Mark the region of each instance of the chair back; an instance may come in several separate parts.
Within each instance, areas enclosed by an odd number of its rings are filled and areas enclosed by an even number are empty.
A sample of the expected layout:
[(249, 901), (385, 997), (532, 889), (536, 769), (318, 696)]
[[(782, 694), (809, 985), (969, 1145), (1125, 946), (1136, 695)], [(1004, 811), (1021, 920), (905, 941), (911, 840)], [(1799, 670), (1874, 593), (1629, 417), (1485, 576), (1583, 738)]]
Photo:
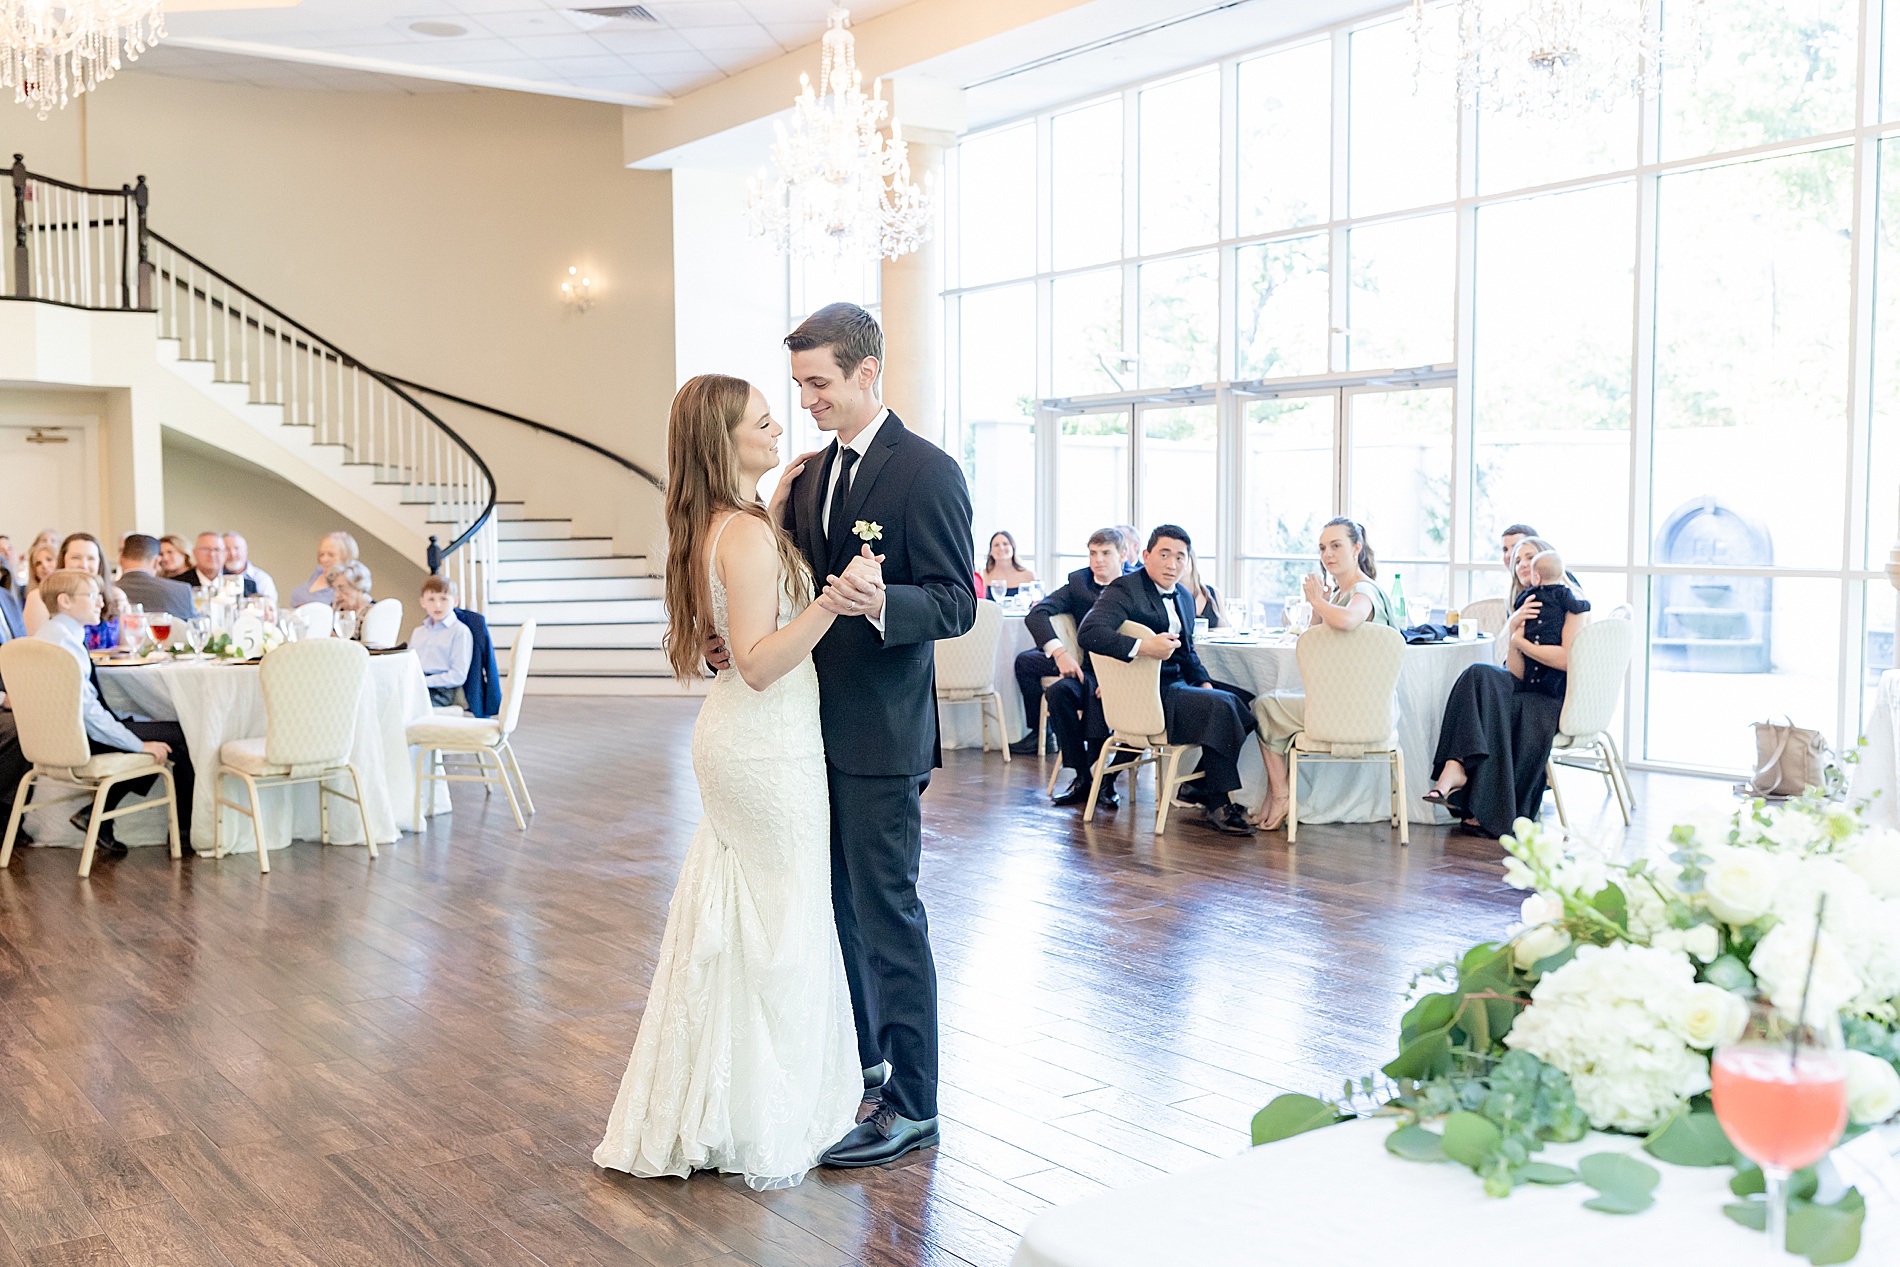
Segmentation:
[(518, 629), (510, 652), (509, 665), (503, 689), (503, 703), (500, 712), (500, 734), (505, 740), (517, 725), (527, 682), (537, 629), (537, 621), (527, 619)]
[(1086, 665), (1088, 661), (1085, 653), (1080, 649), (1078, 626), (1076, 620), (1066, 613), (1058, 613), (1051, 616), (1051, 623), (1058, 638), (1078, 665)]
[(1314, 744), (1375, 749), (1388, 744), (1396, 723), (1396, 688), (1406, 645), (1401, 634), (1393, 628), (1368, 621), (1346, 633), (1321, 624), (1298, 636), (1296, 654), (1305, 693), (1303, 748)]
[(402, 600), (392, 597), (376, 601), (364, 616), (361, 637), (361, 641), (366, 647), (381, 649), (395, 646), (401, 637), (400, 631), (404, 608)]
[(1609, 729), (1621, 697), (1633, 653), (1634, 631), (1631, 621), (1611, 618), (1585, 624), (1573, 638), (1569, 653), (1565, 699), (1558, 726), (1560, 734), (1581, 737), (1591, 736)]
[(360, 700), (369, 680), (368, 650), (353, 640), (320, 638), (281, 645), (264, 656), (260, 669), (266, 713), (266, 761), (291, 768), (292, 775), (300, 777), (345, 763), (351, 755)]
[(976, 602), (975, 620), (969, 631), (955, 638), (937, 640), (935, 644), (936, 687), (939, 693), (982, 694), (994, 690), (994, 663), (1001, 630), (1001, 612), (999, 604), (986, 598)]
[(302, 637), (311, 639), (328, 637), (334, 628), (334, 611), (328, 603), (311, 602), (296, 606), (293, 614)]
[(1460, 625), (1469, 624), (1479, 632), (1494, 635), (1501, 631), (1507, 621), (1508, 613), (1506, 601), (1500, 598), (1487, 598), (1473, 601), (1460, 608)]
[[(1137, 656), (1130, 662), (1105, 654), (1101, 660), (1093, 662), (1100, 692), (1104, 718), (1111, 730), (1122, 733), (1148, 736), (1160, 741), (1165, 738), (1166, 722), (1159, 691), (1162, 661), (1149, 657)], [(1137, 639), (1153, 636), (1154, 631), (1134, 621), (1125, 621), (1118, 632)]]
[(1634, 621), (1634, 609), (1632, 605), (1626, 602), (1612, 607), (1608, 612), (1603, 614), (1599, 619), (1617, 619), (1628, 621)]
[(85, 766), (93, 756), (83, 720), (83, 672), (70, 652), (50, 642), (21, 638), (0, 645), (0, 679), (7, 681), (7, 695), (14, 714), (22, 754), (37, 765), (70, 769)]

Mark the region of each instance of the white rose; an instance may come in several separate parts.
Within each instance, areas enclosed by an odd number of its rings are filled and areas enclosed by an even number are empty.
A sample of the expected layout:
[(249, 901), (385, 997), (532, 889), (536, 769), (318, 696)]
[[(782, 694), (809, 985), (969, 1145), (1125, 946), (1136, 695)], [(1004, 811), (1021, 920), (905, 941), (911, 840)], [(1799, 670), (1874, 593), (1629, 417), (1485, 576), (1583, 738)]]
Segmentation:
[(1739, 1037), (1747, 1022), (1749, 1009), (1741, 997), (1710, 983), (1697, 983), (1684, 993), (1680, 1022), (1681, 1034), (1691, 1046), (1705, 1050), (1732, 1042)]
[(1562, 921), (1564, 914), (1564, 904), (1561, 897), (1542, 893), (1534, 893), (1521, 903), (1520, 918), (1525, 927)]
[(1650, 944), (1658, 948), (1678, 951), (1692, 956), (1700, 962), (1707, 963), (1715, 959), (1720, 952), (1720, 934), (1714, 925), (1702, 924), (1686, 929), (1665, 928), (1650, 937)]
[(1516, 938), (1514, 944), (1514, 961), (1519, 968), (1528, 970), (1543, 959), (1563, 951), (1571, 945), (1572, 939), (1562, 928), (1546, 924), (1527, 929)]
[(1845, 864), (1865, 881), (1874, 894), (1884, 899), (1900, 899), (1900, 833), (1889, 829), (1874, 829), (1862, 833), (1853, 840), (1843, 858)]
[(1850, 1119), (1853, 1123), (1867, 1125), (1881, 1123), (1900, 1111), (1900, 1073), (1888, 1062), (1868, 1053), (1851, 1049), (1843, 1052)]
[(1704, 877), (1702, 898), (1707, 908), (1726, 923), (1739, 926), (1751, 923), (1768, 912), (1775, 894), (1779, 870), (1770, 856), (1762, 851), (1734, 848), (1723, 848), (1716, 851)]
[[(1758, 943), (1748, 963), (1760, 988), (1784, 1017), (1796, 1020), (1806, 991), (1809, 1020), (1835, 1015), (1862, 991), (1863, 981), (1841, 949), (1833, 933), (1824, 930), (1816, 943), (1812, 919), (1779, 923)], [(1813, 960), (1810, 980), (1810, 955)]]

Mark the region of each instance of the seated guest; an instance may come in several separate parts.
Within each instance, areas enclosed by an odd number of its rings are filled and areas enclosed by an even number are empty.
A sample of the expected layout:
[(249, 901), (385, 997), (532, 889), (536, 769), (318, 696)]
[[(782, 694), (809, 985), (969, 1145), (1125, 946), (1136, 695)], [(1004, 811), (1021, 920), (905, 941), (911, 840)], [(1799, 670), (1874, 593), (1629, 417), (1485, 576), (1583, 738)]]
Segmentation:
[(252, 584), (255, 593), (274, 607), (277, 602), (277, 589), (270, 575), (254, 565), (249, 558), (247, 540), (240, 534), (228, 531), (222, 534), (226, 550), (224, 568), (225, 575), (242, 575)]
[(1225, 623), (1224, 609), (1219, 595), (1212, 585), (1202, 582), (1195, 556), (1190, 552), (1187, 573), (1183, 579), (1194, 599), (1197, 618), (1207, 620), (1210, 629), (1222, 627)]
[(121, 547), (119, 588), (130, 604), (141, 605), (147, 613), (164, 612), (189, 622), (194, 616), (191, 588), (181, 582), (156, 575), (161, 543), (151, 536), (135, 533), (127, 536)]
[[(169, 721), (125, 722), (107, 709), (99, 695), (93, 670), (84, 642), (84, 629), (99, 622), (104, 601), (102, 582), (96, 575), (73, 568), (55, 572), (38, 590), (48, 603), (51, 614), (35, 636), (67, 649), (81, 667), (82, 715), (93, 753), (146, 751), (162, 762), (169, 759), (173, 765), (177, 816), (186, 856), (190, 856), (189, 838), (194, 780), (191, 760), (179, 724)], [(147, 792), (159, 778), (155, 775), (115, 785), (106, 795), (102, 809), (110, 811), (131, 794)], [(110, 820), (99, 825), (98, 848), (111, 855), (123, 855), (127, 849), (116, 840)], [(88, 804), (71, 818), (75, 827), (85, 832), (92, 808)]]
[[(1320, 534), (1319, 555), (1328, 580), (1322, 582), (1317, 574), (1308, 574), (1303, 581), (1303, 597), (1314, 608), (1310, 628), (1322, 625), (1347, 633), (1368, 622), (1399, 628), (1384, 592), (1376, 583), (1376, 561), (1362, 525), (1343, 517), (1328, 521)], [(1277, 691), (1256, 701), (1255, 710), (1267, 735), (1266, 768), (1271, 798), (1260, 819), (1267, 830), (1275, 829), (1285, 820), (1289, 798), (1286, 751), (1304, 723), (1304, 693), (1300, 691)]]
[(36, 545), (29, 551), (27, 567), (24, 572), (21, 589), (22, 599), (57, 569), (58, 547), (55, 543), (50, 545)]
[(168, 534), (160, 538), (160, 554), (156, 575), (168, 579), (185, 579), (193, 572), (192, 545), (185, 537), (175, 534)]
[[(1011, 750), (1018, 755), (1040, 755), (1041, 736), (1037, 733), (1043, 700), (1048, 700), (1052, 728), (1060, 746), (1065, 767), (1074, 772), (1071, 786), (1057, 797), (1057, 805), (1081, 804), (1087, 799), (1088, 777), (1099, 744), (1086, 739), (1083, 718), (1095, 684), (1057, 636), (1051, 618), (1066, 614), (1079, 626), (1105, 587), (1122, 574), (1122, 540), (1117, 530), (1104, 528), (1093, 533), (1088, 540), (1089, 566), (1070, 573), (1065, 584), (1030, 608), (1025, 624), (1037, 648), (1018, 653), (1013, 666), (1031, 733), (1013, 744)], [(1112, 809), (1117, 802), (1112, 795), (1112, 778), (1102, 794)], [(1040, 679), (1052, 676), (1060, 678), (1045, 691)]]
[(423, 583), (419, 600), (427, 617), (410, 636), (409, 643), (421, 666), (432, 704), (440, 706), (464, 704), (463, 687), (468, 678), (474, 647), (473, 632), (455, 615), (454, 604), (457, 596), (454, 582), (438, 575), (430, 575)]
[[(194, 565), (192, 572), (182, 579), (191, 588), (210, 587), (220, 582), (226, 574), (225, 563), (226, 552), (223, 534), (216, 532), (202, 532), (197, 536), (193, 551)], [(256, 582), (247, 577), (242, 582), (242, 597), (252, 597), (258, 594)]]
[(10, 537), (0, 533), (0, 592), (13, 592), (19, 588), (19, 580), (23, 570), (13, 551)]
[(320, 540), (317, 549), (317, 568), (308, 579), (293, 590), (291, 600), (292, 608), (312, 602), (332, 604), (335, 599), (327, 578), (332, 569), (358, 561), (359, 553), (354, 538), (347, 532), (335, 531), (324, 535)]
[[(87, 572), (100, 579), (105, 607), (100, 621), (86, 629), (84, 641), (88, 650), (106, 650), (117, 646), (120, 630), (119, 617), (128, 605), (124, 594), (106, 579), (102, 548), (96, 538), (87, 533), (73, 533), (60, 543), (57, 554), (58, 570), (72, 569)], [(36, 633), (52, 613), (51, 605), (35, 589), (23, 605), (24, 624), (29, 634)]]
[[(1538, 605), (1537, 613), (1521, 623), (1521, 641), (1540, 646), (1561, 645), (1568, 615), (1589, 612), (1592, 604), (1576, 596), (1565, 580), (1566, 572), (1562, 558), (1555, 550), (1544, 550), (1533, 556), (1531, 562), (1534, 585), (1523, 590), (1514, 601), (1517, 607), (1534, 600)], [(1548, 693), (1547, 686), (1553, 680), (1563, 681), (1565, 674), (1540, 660), (1526, 657), (1520, 647), (1520, 639), (1512, 638), (1507, 666), (1514, 677), (1521, 679), (1527, 689)]]
[[(1515, 579), (1514, 556), (1518, 545), (1525, 539), (1541, 539), (1541, 534), (1528, 524), (1516, 523), (1505, 528), (1501, 535), (1501, 552), (1506, 571)], [(1583, 593), (1583, 587), (1575, 575), (1566, 569), (1562, 576), (1580, 598)]]
[[(1231, 801), (1231, 793), (1242, 786), (1236, 763), (1254, 723), (1249, 701), (1213, 683), (1194, 649), (1192, 597), (1180, 582), (1186, 571), (1191, 542), (1184, 528), (1163, 524), (1152, 531), (1141, 570), (1115, 579), (1106, 587), (1079, 629), (1079, 642), (1091, 656), (1112, 656), (1129, 662), (1140, 656), (1162, 660), (1160, 690), (1169, 743), (1201, 745), (1200, 780), (1181, 789), (1202, 805), (1205, 824), (1226, 835), (1248, 836), (1254, 832), (1243, 807)], [(1133, 621), (1158, 632), (1140, 640), (1119, 632), (1124, 621)]]
[[(0, 644), (13, 638), (27, 636), (24, 614), (20, 600), (9, 590), (0, 590)], [(4, 812), (4, 802), (0, 802), (0, 812)]]
[(1010, 532), (999, 530), (991, 537), (987, 559), (980, 573), (985, 585), (979, 589), (979, 595), (988, 594), (988, 587), (1002, 586), (1006, 596), (1012, 596), (1035, 580), (1034, 573), (1019, 563), (1014, 538)]
[(1134, 572), (1142, 567), (1143, 546), (1139, 532), (1132, 524), (1116, 525), (1116, 530), (1122, 538), (1124, 555), (1123, 570), (1124, 574)]
[(361, 640), (363, 617), (373, 604), (371, 571), (365, 565), (355, 560), (333, 568), (325, 577), (326, 587), (332, 595), (331, 606), (336, 613), (353, 613), (356, 617), (356, 627), (353, 634), (354, 639)]

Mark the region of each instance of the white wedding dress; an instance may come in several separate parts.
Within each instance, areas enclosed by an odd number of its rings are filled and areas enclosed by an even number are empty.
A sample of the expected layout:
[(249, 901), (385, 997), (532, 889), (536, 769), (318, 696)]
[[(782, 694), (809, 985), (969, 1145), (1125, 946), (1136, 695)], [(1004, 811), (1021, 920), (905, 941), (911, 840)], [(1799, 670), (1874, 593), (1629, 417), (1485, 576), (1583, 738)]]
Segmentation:
[[(754, 1190), (795, 1186), (823, 1152), (851, 1129), (863, 1093), (854, 1024), (830, 900), (830, 812), (816, 673), (809, 657), (763, 691), (753, 691), (734, 669), (718, 673), (693, 729), (692, 756), (705, 813), (681, 868), (638, 1036), (602, 1141), (592, 1156), (598, 1165), (644, 1177), (685, 1176), (697, 1168), (740, 1174)], [(713, 563), (723, 523), (708, 550), (714, 627), (728, 637), (727, 592)], [(779, 628), (798, 614), (781, 581)]]

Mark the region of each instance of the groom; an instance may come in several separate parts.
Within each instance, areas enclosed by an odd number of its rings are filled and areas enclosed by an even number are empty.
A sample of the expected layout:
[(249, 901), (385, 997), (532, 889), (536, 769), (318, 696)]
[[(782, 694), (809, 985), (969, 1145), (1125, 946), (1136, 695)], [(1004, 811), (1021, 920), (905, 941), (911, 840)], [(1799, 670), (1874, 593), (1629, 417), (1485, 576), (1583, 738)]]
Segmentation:
[(934, 681), (934, 640), (960, 636), (974, 625), (972, 508), (962, 473), (954, 459), (907, 428), (879, 399), (883, 335), (874, 317), (855, 305), (839, 303), (815, 312), (785, 339), (802, 407), (836, 440), (795, 477), (785, 502), (785, 525), (818, 577), (858, 615), (837, 620), (812, 653), (819, 680), (831, 804), (833, 906), (852, 1002), (867, 1095), (878, 1107), (822, 1157), (823, 1164), (845, 1168), (879, 1165), (938, 1142), (936, 976), (917, 885), (921, 851), (921, 795), (940, 759)]

